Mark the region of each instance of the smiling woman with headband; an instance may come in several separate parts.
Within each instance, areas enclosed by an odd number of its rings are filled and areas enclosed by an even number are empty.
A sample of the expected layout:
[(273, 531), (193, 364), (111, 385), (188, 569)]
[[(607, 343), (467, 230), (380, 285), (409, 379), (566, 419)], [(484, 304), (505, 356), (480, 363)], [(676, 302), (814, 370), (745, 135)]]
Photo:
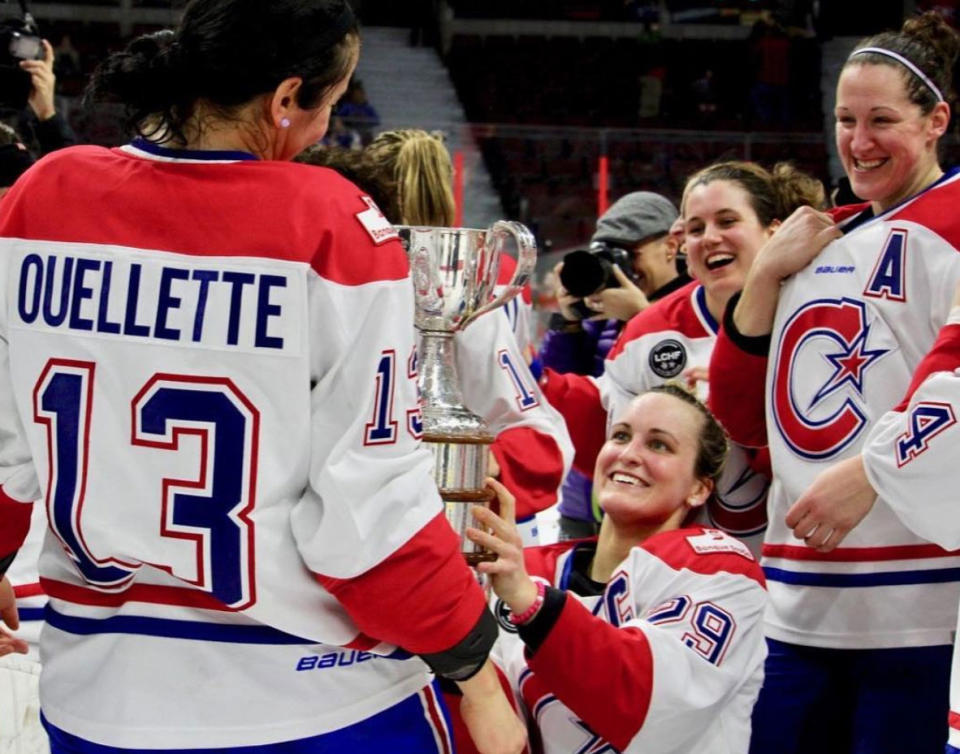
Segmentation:
[[(951, 645), (960, 593), (960, 558), (915, 535), (897, 512), (926, 502), (900, 493), (890, 476), (899, 465), (879, 463), (875, 427), (902, 401), (916, 369), (948, 314), (960, 271), (960, 172), (942, 170), (936, 150), (950, 122), (951, 74), (960, 44), (956, 33), (934, 12), (906, 20), (901, 31), (883, 33), (859, 42), (843, 66), (836, 92), (836, 142), (852, 191), (866, 202), (825, 213), (802, 209), (790, 217), (759, 253), (740, 295), (731, 301), (711, 362), (711, 405), (735, 441), (754, 446), (769, 444), (774, 475), (763, 555), (771, 602), (767, 617), (768, 654), (765, 684), (754, 712), (753, 753), (848, 752), (932, 754), (942, 752), (946, 739)], [(934, 428), (921, 421), (903, 441), (906, 454), (925, 452)]]

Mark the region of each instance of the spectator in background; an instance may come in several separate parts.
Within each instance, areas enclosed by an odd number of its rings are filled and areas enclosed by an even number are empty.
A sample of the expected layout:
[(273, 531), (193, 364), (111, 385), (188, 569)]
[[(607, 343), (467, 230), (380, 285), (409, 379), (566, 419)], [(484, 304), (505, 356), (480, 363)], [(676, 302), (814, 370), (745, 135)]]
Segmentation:
[(694, 81), (691, 86), (696, 111), (694, 115), (695, 120), (702, 124), (715, 123), (717, 116), (719, 99), (714, 78), (714, 73), (711, 68), (707, 68), (701, 77)]
[(340, 116), (332, 115), (328, 132), (324, 137), (320, 143), (325, 147), (333, 147), (342, 149), (355, 150), (361, 149), (363, 145), (359, 132), (354, 129), (345, 127), (343, 120)]
[(354, 130), (360, 134), (364, 146), (372, 141), (374, 132), (380, 126), (380, 117), (373, 105), (369, 103), (362, 81), (354, 78), (343, 100), (337, 107), (336, 113), (342, 120), (345, 128)]
[(785, 31), (773, 18), (769, 11), (764, 11), (752, 29), (750, 37), (752, 65), (755, 77), (750, 93), (751, 112), (755, 126), (789, 128), (791, 123), (789, 86), (790, 80), (790, 41)]
[(78, 142), (76, 135), (65, 119), (57, 110), (55, 100), (54, 50), (48, 40), (42, 39), (44, 55), (43, 60), (22, 60), (19, 65), (31, 78), (31, 87), (26, 108), (22, 111), (18, 120), (17, 131), (25, 138), (27, 146), (40, 156)]
[(73, 44), (69, 34), (63, 34), (55, 49), (54, 71), (57, 78), (59, 91), (63, 95), (76, 95), (81, 94), (85, 82), (80, 53)]
[[(621, 285), (590, 297), (586, 304), (597, 312), (597, 318), (583, 320), (572, 306), (581, 300), (567, 293), (557, 277), (556, 297), (561, 310), (552, 316), (539, 353), (539, 367), (549, 367), (558, 372), (597, 376), (603, 372), (604, 360), (626, 321), (654, 301), (681, 287), (691, 280), (685, 273), (678, 273), (676, 266), (679, 236), (670, 232), (679, 214), (669, 199), (651, 192), (632, 192), (616, 201), (598, 221), (590, 248), (613, 246), (628, 250), (632, 258), (634, 277), (632, 281), (614, 267)], [(591, 485), (590, 478), (573, 468), (564, 482), (560, 506), (561, 538), (576, 538), (596, 534), (596, 523), (591, 506)]]

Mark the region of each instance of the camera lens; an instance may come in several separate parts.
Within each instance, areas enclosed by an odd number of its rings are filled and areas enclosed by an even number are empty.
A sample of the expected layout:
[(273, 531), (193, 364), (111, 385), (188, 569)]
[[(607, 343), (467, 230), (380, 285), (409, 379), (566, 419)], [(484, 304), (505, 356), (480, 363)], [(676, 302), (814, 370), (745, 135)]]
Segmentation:
[(560, 272), (560, 279), (563, 286), (570, 294), (579, 297), (588, 296), (605, 287), (609, 276), (609, 263), (599, 258), (594, 254), (583, 250), (569, 252), (563, 259), (563, 266)]

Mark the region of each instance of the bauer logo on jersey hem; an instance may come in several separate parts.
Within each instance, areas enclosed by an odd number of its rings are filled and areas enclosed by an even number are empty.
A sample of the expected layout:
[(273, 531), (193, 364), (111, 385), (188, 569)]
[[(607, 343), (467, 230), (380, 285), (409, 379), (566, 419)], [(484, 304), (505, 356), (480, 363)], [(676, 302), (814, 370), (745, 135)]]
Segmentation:
[(674, 339), (665, 339), (656, 344), (651, 350), (649, 358), (649, 366), (655, 374), (662, 378), (669, 378), (677, 376), (683, 369), (687, 361), (686, 350), (683, 344)]
[(368, 234), (374, 244), (378, 245), (392, 239), (398, 239), (399, 235), (372, 199), (368, 196), (363, 195), (359, 198), (367, 205), (367, 209), (356, 214), (356, 218)]

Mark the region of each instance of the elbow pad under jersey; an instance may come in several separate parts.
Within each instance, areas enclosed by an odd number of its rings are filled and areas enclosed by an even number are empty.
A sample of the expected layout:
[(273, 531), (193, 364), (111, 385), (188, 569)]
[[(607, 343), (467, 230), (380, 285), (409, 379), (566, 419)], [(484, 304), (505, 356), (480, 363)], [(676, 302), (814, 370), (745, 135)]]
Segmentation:
[(474, 675), (483, 665), (498, 635), (498, 624), (490, 610), (485, 608), (474, 626), (464, 639), (445, 651), (419, 655), (438, 677), (456, 681), (464, 681)]

